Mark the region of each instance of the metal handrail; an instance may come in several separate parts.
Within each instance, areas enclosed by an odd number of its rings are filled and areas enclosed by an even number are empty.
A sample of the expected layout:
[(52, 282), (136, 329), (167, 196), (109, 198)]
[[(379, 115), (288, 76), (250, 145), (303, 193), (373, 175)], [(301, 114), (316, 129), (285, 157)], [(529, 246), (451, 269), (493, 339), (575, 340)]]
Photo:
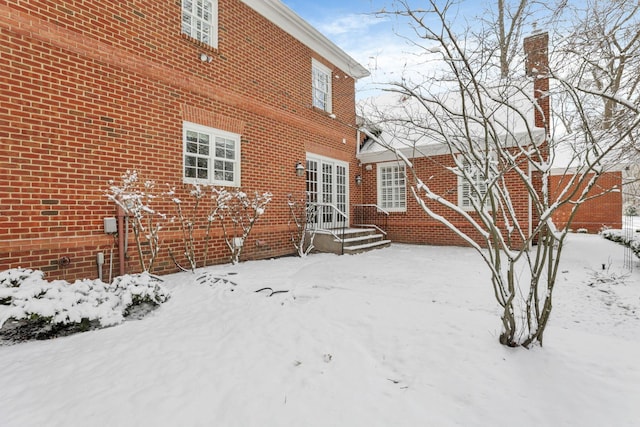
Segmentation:
[(387, 211), (383, 208), (376, 204), (355, 204), (352, 206), (357, 207), (375, 207), (379, 213), (381, 213), (387, 216), (389, 216), (389, 212)]
[(386, 236), (387, 234), (386, 228), (388, 224), (389, 212), (375, 204), (354, 204), (354, 226), (359, 226), (374, 227)]
[[(307, 204), (311, 207), (308, 211), (315, 220), (310, 222), (313, 224), (313, 228), (317, 230), (321, 224), (323, 225), (322, 229), (341, 241), (342, 246), (341, 251), (344, 255), (344, 242), (345, 230), (349, 223), (349, 217), (343, 212), (337, 208), (334, 204), (328, 203), (308, 202)], [(341, 236), (337, 235), (334, 231), (340, 229), (341, 231)], [(324, 209), (329, 207), (329, 212)], [(343, 221), (338, 221), (340, 217)], [(332, 218), (329, 220), (325, 219), (327, 218)]]

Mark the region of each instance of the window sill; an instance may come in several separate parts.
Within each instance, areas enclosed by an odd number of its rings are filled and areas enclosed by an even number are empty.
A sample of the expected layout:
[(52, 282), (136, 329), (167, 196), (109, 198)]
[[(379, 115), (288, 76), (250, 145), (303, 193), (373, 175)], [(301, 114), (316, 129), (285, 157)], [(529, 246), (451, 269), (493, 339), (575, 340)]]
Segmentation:
[(226, 187), (231, 188), (239, 188), (241, 184), (234, 182), (227, 182), (211, 181), (206, 179), (188, 178), (183, 178), (183, 184), (199, 185), (206, 186)]

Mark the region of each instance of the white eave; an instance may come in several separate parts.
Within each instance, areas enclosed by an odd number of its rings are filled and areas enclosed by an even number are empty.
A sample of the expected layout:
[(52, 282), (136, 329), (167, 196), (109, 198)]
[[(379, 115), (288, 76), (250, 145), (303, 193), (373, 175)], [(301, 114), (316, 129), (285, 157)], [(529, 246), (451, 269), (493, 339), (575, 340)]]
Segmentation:
[(336, 66), (356, 80), (370, 75), (369, 71), (360, 64), (304, 20), (279, 0), (241, 0), (246, 4), (283, 30)]
[[(395, 147), (402, 155), (409, 159), (442, 155), (451, 153), (449, 149), (445, 144), (432, 144), (430, 145), (412, 146), (406, 145), (398, 147)], [(361, 152), (357, 153), (357, 158), (362, 164), (377, 163), (392, 161), (396, 161), (400, 158), (393, 150), (382, 145), (378, 145), (378, 149), (365, 152)]]

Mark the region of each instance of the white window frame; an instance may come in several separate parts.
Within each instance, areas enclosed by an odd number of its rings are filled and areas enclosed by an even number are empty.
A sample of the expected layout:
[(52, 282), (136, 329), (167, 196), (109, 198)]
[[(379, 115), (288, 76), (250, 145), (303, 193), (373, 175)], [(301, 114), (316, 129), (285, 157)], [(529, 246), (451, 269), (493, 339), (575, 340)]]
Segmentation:
[[(401, 162), (387, 162), (377, 164), (377, 202), (378, 206), (388, 212), (406, 212), (407, 202), (406, 196), (407, 192), (406, 166)], [(391, 186), (386, 185), (388, 180), (383, 179), (384, 170), (391, 169), (391, 173), (395, 175), (393, 176)], [(391, 206), (389, 206), (389, 201), (384, 199), (384, 194), (386, 189), (390, 189), (392, 195)], [(395, 174), (401, 171), (402, 175), (402, 184), (397, 182), (398, 178)]]
[[(466, 211), (474, 211), (475, 209), (471, 200), (474, 199), (478, 202), (487, 194), (488, 189), (487, 180), (483, 178), (483, 174), (481, 169), (473, 165), (460, 156), (459, 161), (466, 171), (467, 175), (471, 176), (472, 180), (471, 182), (461, 175), (458, 176), (458, 206)], [(472, 188), (474, 186), (479, 189), (479, 194), (473, 194)], [(487, 210), (490, 207), (485, 206)]]
[(315, 59), (312, 59), (312, 105), (315, 107), (328, 113), (332, 113), (332, 73), (330, 69)]
[[(183, 124), (183, 181), (186, 183), (220, 185), (218, 186), (240, 187), (241, 183), (241, 137), (237, 134), (185, 121)], [(208, 152), (202, 153), (194, 153), (191, 146), (189, 152), (187, 136), (189, 132), (194, 132), (201, 134), (208, 135)], [(207, 178), (187, 177), (187, 167), (192, 168), (193, 165), (188, 164), (188, 158), (199, 158), (207, 161)], [(216, 164), (220, 164), (221, 161), (223, 168), (232, 164), (233, 170), (233, 179), (216, 178)], [(228, 147), (216, 147), (216, 143), (228, 143), (233, 142), (232, 152), (233, 154), (233, 159), (217, 155), (216, 148), (225, 151), (225, 156), (229, 154)], [(225, 174), (224, 170), (217, 169), (219, 173)]]
[[(182, 0), (181, 13), (181, 32), (201, 42), (216, 48), (218, 47), (218, 0)], [(208, 34), (209, 40), (205, 39)], [(207, 6), (210, 10), (206, 10)]]

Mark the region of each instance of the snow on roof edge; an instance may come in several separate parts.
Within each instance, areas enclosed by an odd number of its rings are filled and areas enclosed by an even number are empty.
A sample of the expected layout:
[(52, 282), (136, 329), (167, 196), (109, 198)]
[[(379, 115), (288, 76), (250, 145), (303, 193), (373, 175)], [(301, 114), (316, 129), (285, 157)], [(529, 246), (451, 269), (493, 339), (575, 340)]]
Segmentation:
[[(389, 145), (393, 146), (409, 159), (442, 155), (449, 154), (450, 150), (446, 144), (438, 143), (420, 143), (412, 145), (406, 144), (402, 146), (393, 145), (391, 142)], [(357, 155), (358, 160), (364, 163), (376, 163), (397, 160), (397, 156), (392, 149), (377, 142), (372, 141), (368, 147), (368, 150), (360, 151)], [(532, 136), (539, 142), (543, 142), (546, 136), (543, 128), (537, 128), (532, 131)], [(515, 135), (509, 146), (514, 146), (530, 135), (526, 132), (522, 132)], [(380, 138), (384, 144), (388, 143), (381, 134)]]

